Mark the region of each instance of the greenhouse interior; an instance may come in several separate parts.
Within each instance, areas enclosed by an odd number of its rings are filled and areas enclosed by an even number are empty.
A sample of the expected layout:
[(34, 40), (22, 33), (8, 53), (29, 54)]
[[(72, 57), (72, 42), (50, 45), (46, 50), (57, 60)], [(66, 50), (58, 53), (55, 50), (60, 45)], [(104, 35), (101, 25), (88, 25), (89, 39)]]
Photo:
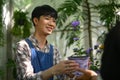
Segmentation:
[(32, 24), (31, 17), (32, 10), (37, 6), (45, 5), (49, 5), (54, 8), (58, 13), (58, 17), (56, 21), (56, 27), (53, 32), (52, 34), (47, 37), (47, 40), (56, 47), (57, 47), (62, 57), (62, 60), (67, 60), (69, 56), (70, 56), (74, 55), (75, 51), (74, 50), (79, 47), (79, 53), (83, 53), (88, 50), (89, 50), (90, 66), (89, 68), (94, 71), (98, 74), (98, 80), (102, 80), (101, 76), (100, 75), (101, 59), (104, 48), (104, 44), (105, 36), (112, 28), (116, 23), (118, 21), (120, 21), (120, 0), (0, 0), (0, 80), (16, 80), (16, 67), (15, 60), (16, 48), (16, 44), (17, 42), (30, 36), (34, 31), (34, 25)]

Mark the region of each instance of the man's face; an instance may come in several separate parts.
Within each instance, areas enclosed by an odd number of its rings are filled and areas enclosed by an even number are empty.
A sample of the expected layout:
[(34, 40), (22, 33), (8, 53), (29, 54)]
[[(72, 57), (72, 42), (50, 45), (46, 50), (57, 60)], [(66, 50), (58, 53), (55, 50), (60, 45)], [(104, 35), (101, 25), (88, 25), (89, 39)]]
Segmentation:
[(36, 32), (40, 33), (41, 34), (48, 35), (52, 33), (56, 26), (56, 21), (53, 17), (49, 16), (40, 16), (40, 18), (39, 19), (35, 18), (34, 20)]

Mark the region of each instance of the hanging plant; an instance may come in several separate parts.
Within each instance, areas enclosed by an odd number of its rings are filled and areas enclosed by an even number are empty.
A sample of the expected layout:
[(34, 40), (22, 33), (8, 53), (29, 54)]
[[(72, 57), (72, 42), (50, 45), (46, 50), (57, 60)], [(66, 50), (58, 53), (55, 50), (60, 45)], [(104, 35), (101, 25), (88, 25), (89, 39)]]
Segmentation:
[(12, 29), (12, 34), (15, 36), (24, 38), (29, 36), (30, 35), (30, 31), (31, 25), (29, 18), (27, 16), (28, 12), (24, 12), (20, 10), (19, 11), (15, 10), (17, 11), (14, 11), (14, 16), (13, 17), (14, 21), (14, 25)]

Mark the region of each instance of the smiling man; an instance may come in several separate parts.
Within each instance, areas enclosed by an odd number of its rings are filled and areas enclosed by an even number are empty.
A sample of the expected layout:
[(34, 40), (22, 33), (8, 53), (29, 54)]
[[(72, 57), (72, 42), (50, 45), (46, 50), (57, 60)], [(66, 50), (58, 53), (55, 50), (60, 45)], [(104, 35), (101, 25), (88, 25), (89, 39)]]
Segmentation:
[(59, 52), (57, 48), (48, 42), (47, 37), (48, 35), (52, 34), (52, 33), (56, 26), (57, 13), (55, 9), (48, 5), (41, 5), (43, 6), (39, 6), (35, 7), (33, 11), (31, 16), (32, 20), (35, 30), (36, 31), (27, 38), (22, 40), (17, 43), (16, 55), (15, 59), (16, 57), (17, 75), (17, 80), (56, 80), (53, 78), (58, 78), (56, 79), (61, 80), (65, 79), (64, 73), (65, 74), (69, 72), (69, 71), (73, 71), (77, 70), (78, 66), (78, 65), (75, 61), (69, 60), (60, 61), (61, 59), (61, 57)]
[[(48, 5), (41, 5), (43, 6), (39, 6), (35, 7), (33, 11), (31, 16), (33, 24), (35, 29), (34, 33), (29, 36), (28, 38), (21, 40), (18, 43), (17, 41), (16, 54), (16, 58), (15, 56), (16, 63), (17, 75), (17, 79), (15, 80), (57, 80), (70, 80), (71, 76), (72, 73), (77, 70), (78, 71), (83, 72), (83, 77), (79, 77), (75, 80), (88, 80), (85, 78), (89, 78), (92, 77), (97, 74), (90, 70), (86, 71), (79, 68), (79, 64), (72, 60), (62, 60), (58, 49), (54, 46), (48, 42), (47, 37), (48, 35), (52, 34), (52, 33), (56, 26), (57, 13), (55, 9)], [(93, 80), (92, 78), (90, 79)], [(72, 76), (74, 76), (73, 74)]]

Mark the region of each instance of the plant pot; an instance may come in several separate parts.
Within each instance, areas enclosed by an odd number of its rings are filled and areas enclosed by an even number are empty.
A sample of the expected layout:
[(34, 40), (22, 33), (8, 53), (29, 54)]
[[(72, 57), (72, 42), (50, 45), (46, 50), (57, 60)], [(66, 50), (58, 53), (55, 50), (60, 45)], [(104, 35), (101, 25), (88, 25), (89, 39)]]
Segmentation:
[[(71, 56), (67, 58), (70, 60), (75, 60), (78, 64), (79, 62), (79, 67), (83, 69), (88, 69), (89, 65), (88, 66), (89, 62), (89, 56)], [(72, 74), (75, 74), (77, 76), (79, 76), (83, 74), (84, 73), (80, 72), (77, 71)]]

